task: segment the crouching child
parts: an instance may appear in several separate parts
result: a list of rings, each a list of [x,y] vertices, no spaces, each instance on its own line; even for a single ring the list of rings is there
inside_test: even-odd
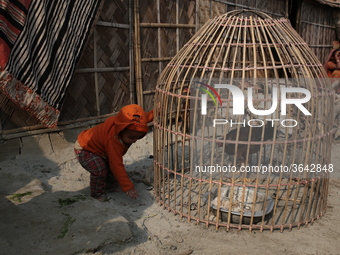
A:
[[[153,120],[153,111],[145,112],[139,105],[133,104],[122,108],[116,116],[110,117],[100,124],[91,128],[85,130],[80,133],[74,147],[76,157],[82,167],[90,173],[90,180],[91,196],[100,201],[108,201],[107,192],[117,189],[119,185],[122,190],[131,198],[136,199],[138,194],[126,171],[123,161],[123,156],[132,144],[146,135],[149,130],[147,124]]]

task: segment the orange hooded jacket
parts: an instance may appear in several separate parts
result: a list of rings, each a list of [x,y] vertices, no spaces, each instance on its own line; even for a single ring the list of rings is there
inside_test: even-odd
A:
[[[127,151],[130,146],[123,143],[119,137],[119,133],[124,129],[128,127],[128,129],[147,133],[148,129],[147,123],[151,122],[153,119],[153,111],[145,112],[139,105],[133,104],[132,105],[128,105],[122,108],[116,116],[110,117],[102,123],[89,129],[82,131],[78,136],[78,143],[83,149],[91,152],[101,157],[108,159],[111,171],[124,192],[131,190],[134,186],[126,172],[123,162],[123,156]]]

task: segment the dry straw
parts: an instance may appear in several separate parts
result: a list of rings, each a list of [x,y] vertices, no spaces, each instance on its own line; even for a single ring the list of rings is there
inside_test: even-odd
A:
[[[313,222],[325,213],[327,200],[329,171],[331,171],[330,158],[333,118],[332,118],[333,96],[328,79],[322,65],[286,19],[274,19],[261,12],[245,10],[236,10],[215,18],[206,23],[176,55],[161,74],[156,88],[155,107],[155,145],[155,196],[160,204],[181,217],[185,217],[190,221],[195,221],[226,228],[270,230],[292,228]],[[251,87],[254,108],[260,110],[271,109],[274,103],[272,99],[275,89],[280,92],[278,98],[282,97],[281,87],[302,89],[310,91],[311,98],[302,106],[313,115],[305,115],[302,110],[293,104],[288,104],[285,117],[279,103],[275,111],[265,116],[254,115],[245,100],[244,115],[233,114],[237,108],[229,89],[215,89],[216,84],[231,84],[237,86],[247,98],[247,93]],[[287,97],[295,99],[304,98],[303,92],[287,93]],[[205,94],[207,98],[206,115],[201,113]]]

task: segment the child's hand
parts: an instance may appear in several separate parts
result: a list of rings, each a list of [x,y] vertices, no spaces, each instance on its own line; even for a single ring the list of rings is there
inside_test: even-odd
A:
[[[127,195],[133,199],[135,199],[139,196],[135,188],[132,189],[126,192],[126,196]]]
[[[336,52],[335,56],[336,62],[339,62],[340,58],[340,51],[339,51],[337,52]]]

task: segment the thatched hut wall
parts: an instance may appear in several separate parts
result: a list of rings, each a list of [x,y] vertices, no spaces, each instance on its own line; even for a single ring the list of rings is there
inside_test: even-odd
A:
[[[323,63],[330,51],[332,50],[334,41],[339,40],[336,32],[336,21],[333,15],[336,15],[340,12],[338,8],[333,7],[329,5],[322,4],[316,1],[303,0],[298,7],[295,28],[321,62]]]
[[[130,72],[133,68],[131,64],[132,49],[129,48],[132,39],[130,25],[132,22],[132,17],[129,11],[129,1],[105,1],[101,11],[95,28],[76,70],[64,103],[60,121],[110,114],[131,101],[130,88]]]
[[[199,5],[199,25],[201,26],[209,20],[216,16],[218,16],[230,11],[238,9],[248,9],[252,10],[261,11],[275,18],[283,17],[287,16],[288,5],[289,1],[283,0],[272,1],[260,0],[210,0],[211,1],[204,0],[200,0]]]
[[[140,5],[138,16],[139,16],[139,33],[135,33],[135,36],[140,38],[140,47],[136,47],[135,65],[136,69],[135,75],[136,81],[137,103],[141,105],[147,110],[151,110],[153,106],[154,89],[159,75],[171,59],[195,33],[195,11],[196,1],[192,0],[188,1],[171,1],[160,0],[149,2],[150,6],[144,3]]]
[[[339,17],[339,3],[328,4],[327,0],[301,0],[297,1],[283,0],[205,0],[167,1],[163,0],[149,1],[131,0],[127,1],[115,0],[105,0],[94,30],[88,41],[87,46],[82,55],[64,101],[59,121],[60,126],[66,125],[70,126],[77,125],[81,122],[98,120],[99,122],[106,117],[112,115],[123,106],[130,103],[139,103],[147,110],[152,109],[156,82],[160,74],[170,60],[206,21],[216,16],[235,9],[249,9],[262,11],[275,18],[283,17],[291,19],[292,24],[322,62],[332,46],[332,42],[339,39],[336,35],[337,19],[332,17]],[[31,129],[44,128],[33,117],[15,105],[1,93],[0,96],[0,134],[5,139],[7,134]]]

